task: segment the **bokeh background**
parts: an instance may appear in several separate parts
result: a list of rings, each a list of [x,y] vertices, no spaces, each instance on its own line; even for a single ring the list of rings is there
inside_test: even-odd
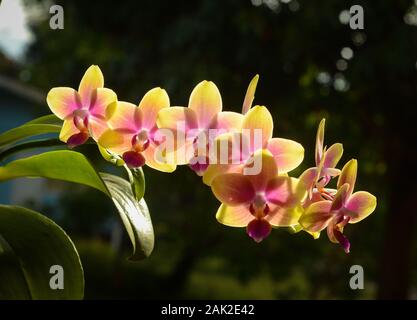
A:
[[[64,30],[52,30],[49,26],[51,1],[19,0],[3,0],[0,6],[0,130],[4,131],[36,116],[49,113],[45,100],[46,92],[53,86],[77,86],[86,68],[97,63],[104,73],[106,84],[118,93],[119,99],[138,103],[144,92],[158,85],[168,90],[172,105],[186,105],[192,88],[202,79],[213,80],[221,90],[225,109],[240,111],[247,84],[255,74],[261,75],[254,103],[268,106],[275,120],[274,136],[290,138],[302,143],[306,149],[305,161],[293,174],[297,175],[313,164],[315,132],[320,119],[327,118],[325,143],[343,142],[345,151],[340,166],[353,157],[359,160],[357,189],[369,191],[378,197],[378,206],[375,212],[360,224],[348,226],[345,231],[352,243],[351,253],[347,256],[340,247],[329,242],[325,233],[315,241],[307,233],[291,234],[285,229],[274,230],[269,238],[257,245],[246,235],[244,229],[228,228],[217,223],[214,217],[218,204],[208,188],[185,166],[170,175],[145,169],[147,187],[145,197],[152,215],[156,237],[154,254],[145,261],[134,263],[127,262],[130,245],[116,212],[108,199],[94,190],[69,184],[39,180],[19,180],[0,185],[0,202],[23,204],[50,216],[67,231],[74,240],[81,256],[86,278],[86,298],[162,298],[325,299],[417,298],[416,172],[417,46],[417,0],[346,1],[323,0],[319,1],[300,0],[104,1],[63,0],[54,2],[64,7]],[[365,16],[365,30],[351,30],[348,23],[350,5],[363,5]],[[349,288],[350,266],[360,264],[365,270],[365,289],[353,291]],[[80,149],[105,170],[109,169],[94,149],[87,146]]]

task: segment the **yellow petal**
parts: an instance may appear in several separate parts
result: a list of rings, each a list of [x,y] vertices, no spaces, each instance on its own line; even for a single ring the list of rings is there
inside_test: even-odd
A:
[[[81,108],[81,102],[80,97],[77,91],[71,88],[65,87],[58,87],[50,90],[47,96],[47,103],[52,112],[60,119],[66,119],[72,117],[74,111]]]
[[[158,150],[156,146],[152,143],[151,143],[146,150],[142,152],[142,153],[146,160],[146,165],[152,168],[153,169],[163,172],[170,173],[176,170],[176,164],[174,163],[165,162],[165,159],[160,159],[161,155],[158,154]]]
[[[279,138],[273,138],[268,141],[267,148],[273,155],[277,164],[279,173],[286,173],[298,167],[302,163],[304,156],[304,149],[302,145],[292,140],[285,139]]]
[[[158,87],[150,90],[144,96],[139,104],[139,107],[142,113],[143,117],[142,126],[150,130],[151,129],[156,126],[156,122],[158,113],[161,109],[169,107],[170,103],[168,94],[165,90]]]
[[[71,119],[69,120],[65,120],[63,123],[63,124],[59,137],[60,140],[64,142],[68,142],[67,141],[71,136],[80,132],[75,125],[73,120]]]
[[[349,196],[351,195],[355,185],[357,173],[357,159],[353,159],[348,162],[345,165],[342,169],[342,171],[338,179],[337,185],[337,189],[340,189],[343,184],[348,183],[349,185],[349,189],[347,195]]]
[[[94,91],[99,88],[103,88],[104,84],[104,78],[102,73],[99,67],[95,65],[91,65],[87,70],[81,80],[78,91],[80,95],[83,107],[88,108],[90,107],[91,98]]]
[[[247,113],[251,107],[254,99],[257,85],[259,79],[259,75],[258,74],[254,76],[254,77],[249,84],[244,100],[242,109],[242,113],[243,115]]]
[[[197,85],[193,90],[190,96],[189,103],[189,108],[195,112],[197,117],[198,125],[199,128],[207,128],[212,122],[214,118],[222,109],[222,101],[220,93],[217,87],[213,82],[204,80]]]
[[[255,106],[247,112],[243,119],[242,128],[243,129],[242,133],[250,136],[250,147],[253,152],[260,148],[264,147],[272,136],[273,128],[273,120],[271,115],[267,108],[263,106]]]
[[[141,111],[138,107],[131,103],[122,101],[118,101],[109,105],[106,111],[106,115],[108,126],[112,129],[123,130],[132,133],[136,133],[141,128],[142,122],[142,115]]]
[[[246,207],[242,206],[231,207],[224,204],[221,204],[216,214],[216,219],[222,224],[232,227],[246,227],[250,221],[254,220],[254,217],[249,211]]]
[[[108,129],[102,134],[98,140],[98,144],[102,147],[116,154],[121,155],[125,152],[130,150],[132,147],[131,141],[132,135],[127,135],[120,131]]]

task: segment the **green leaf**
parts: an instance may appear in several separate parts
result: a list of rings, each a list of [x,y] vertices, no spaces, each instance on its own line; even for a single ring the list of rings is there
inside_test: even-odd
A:
[[[142,168],[137,168],[133,169],[129,168],[126,165],[124,166],[128,174],[129,180],[131,185],[132,191],[135,196],[137,200],[139,200],[143,198],[145,193],[145,177]]]
[[[53,114],[47,114],[49,115],[42,116],[38,118],[32,120],[26,123],[25,124],[25,125],[34,124],[49,124],[62,126],[63,121]]]
[[[44,116],[17,127],[5,132],[0,135],[0,148],[12,143],[15,143],[20,140],[34,136],[50,133],[59,133],[61,129],[62,125],[62,121],[54,116],[53,117],[49,115],[50,116]]]
[[[130,258],[130,260],[135,261],[148,257],[152,252],[154,247],[154,232],[150,215],[145,200],[142,198],[138,201],[134,195],[131,186],[128,181],[116,176],[104,173],[100,173],[109,190],[113,201],[119,212],[133,246],[134,253]]]
[[[84,291],[84,279],[82,266],[76,249],[71,240],[61,228],[52,221],[39,213],[20,207],[0,205],[0,299],[82,299]],[[49,273],[53,265],[60,265],[63,269],[63,289],[51,289],[50,281],[54,284],[56,280],[52,279],[58,272]]]
[[[149,256],[153,250],[154,244],[154,236],[152,222],[145,201],[139,197],[144,192],[138,191],[134,193],[132,186],[129,182],[119,177],[103,173],[99,174],[86,157],[82,154],[74,151],[64,150],[59,150],[44,153],[30,157],[13,161],[0,168],[0,181],[8,180],[20,177],[41,177],[60,180],[77,183],[89,186],[101,191],[112,199],[117,209],[132,242],[133,248],[133,252],[131,260],[138,260]],[[144,189],[144,177],[142,183],[137,176],[135,184],[142,185]]]
[[[97,189],[108,195],[110,195],[107,189],[99,175],[86,157],[80,153],[67,150],[60,150],[47,152],[37,155],[13,161],[0,168],[0,181],[4,180],[8,180],[20,177],[41,177],[62,180],[86,185]]]

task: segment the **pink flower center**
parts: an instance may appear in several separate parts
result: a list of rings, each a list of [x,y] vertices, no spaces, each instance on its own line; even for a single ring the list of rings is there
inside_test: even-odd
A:
[[[133,151],[134,151],[139,153],[144,151],[149,147],[150,141],[147,130],[141,130],[139,133],[133,136],[131,142]]]
[[[89,118],[88,120],[89,114],[87,110],[80,109],[73,111],[73,121],[75,126],[80,132],[84,132],[84,133],[88,132]]]
[[[249,210],[253,216],[257,218],[257,219],[261,219],[265,217],[270,211],[270,208],[265,198],[264,194],[258,193],[255,197],[254,199],[249,206]]]

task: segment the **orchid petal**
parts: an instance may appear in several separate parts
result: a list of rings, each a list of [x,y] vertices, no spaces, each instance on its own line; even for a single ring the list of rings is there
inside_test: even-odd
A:
[[[221,174],[228,173],[242,173],[243,169],[243,165],[241,164],[234,164],[236,165],[230,164],[231,165],[225,164],[210,164],[204,173],[203,178],[203,183],[209,186],[211,186],[213,179],[217,176]]]
[[[255,197],[255,191],[250,181],[247,177],[240,174],[232,173],[227,173],[225,174],[219,175],[213,179],[211,186],[213,192],[217,199],[223,203],[230,206],[234,206],[243,204],[248,203]]]
[[[99,88],[103,88],[104,84],[104,78],[102,73],[99,67],[95,65],[91,65],[87,70],[81,80],[78,91],[80,95],[83,107],[86,108],[90,108],[91,98],[95,90]]]
[[[47,96],[47,103],[49,107],[54,114],[61,119],[65,120],[72,116],[74,111],[81,108],[81,102],[80,97],[77,91],[71,88],[65,87],[58,87],[50,90]]]
[[[108,125],[111,129],[117,129],[123,131],[127,133],[137,133],[141,127],[142,123],[142,112],[138,107],[131,103],[122,101],[118,101],[110,104],[107,108],[106,112],[106,116]]]
[[[357,159],[353,159],[348,162],[345,165],[342,169],[342,171],[339,177],[337,184],[337,189],[339,189],[343,184],[348,183],[349,185],[348,195],[350,196],[351,195],[354,188],[357,174]]]
[[[323,167],[326,168],[334,168],[337,164],[341,158],[343,154],[343,145],[339,143],[334,143],[324,154],[324,162]]]
[[[310,232],[319,232],[326,228],[331,220],[333,216],[330,210],[332,203],[333,202],[325,200],[323,201],[315,202],[309,206],[299,220],[299,222],[303,227],[305,229]]]
[[[265,220],[266,220],[272,225],[278,227],[286,227],[296,225],[304,212],[303,208],[299,205],[291,208],[289,208],[278,206],[271,206],[271,211],[265,216]]]
[[[246,163],[243,170],[243,174],[250,180],[256,191],[264,191],[270,179],[274,178],[278,173],[278,169],[274,159],[272,155],[268,150],[264,149],[265,150],[258,150]]]
[[[108,129],[102,134],[98,140],[98,144],[102,147],[116,154],[121,155],[126,152],[132,149],[132,145],[131,141],[132,137],[132,134],[129,135],[120,130],[116,130]]]
[[[246,206],[235,206],[231,207],[224,204],[221,204],[216,214],[217,221],[224,225],[232,227],[246,227],[254,218]]]
[[[243,115],[247,113],[250,109],[252,105],[255,95],[257,84],[259,79],[259,75],[257,74],[256,74],[251,81],[248,86],[244,100],[242,109],[242,113]]]
[[[191,129],[194,129],[198,127],[197,117],[195,111],[188,108],[182,107],[171,107],[169,108],[163,108],[158,112],[157,121],[158,128],[168,129],[175,130],[173,131],[179,130],[185,132]]]
[[[96,141],[98,141],[101,136],[108,128],[107,122],[102,118],[94,117],[95,116],[90,116],[88,121],[89,125],[89,132],[92,138]]]
[[[345,208],[349,211],[348,216],[352,219],[350,219],[349,223],[356,223],[364,219],[372,213],[375,209],[377,204],[377,200],[375,196],[367,192],[363,191],[360,191],[353,193],[346,203]]]
[[[296,206],[304,198],[306,194],[306,190],[300,180],[295,178],[282,176],[278,176],[271,179],[268,183],[265,192],[266,199],[270,202],[284,208],[290,208]]]
[[[234,112],[226,111],[224,111],[219,113],[214,117],[213,124],[209,127],[222,130],[222,129],[226,131],[234,130],[239,131],[241,130],[242,124],[244,117],[242,114]]]
[[[242,129],[245,129],[241,132],[245,135],[249,135],[250,139],[250,148],[253,153],[256,149],[263,148],[268,142],[272,138],[273,126],[273,120],[271,115],[268,109],[264,106],[255,106],[247,112],[243,120]],[[260,140],[260,141],[254,138],[259,136]],[[256,132],[259,131],[259,135]]]
[[[169,96],[165,90],[158,87],[150,90],[144,96],[139,104],[139,107],[143,115],[143,119],[142,126],[150,131],[154,126],[155,128],[158,113],[161,109],[166,108],[170,106]]]
[[[315,167],[313,167],[306,170],[301,174],[299,178],[301,182],[303,182],[305,186],[305,188],[311,192],[314,187],[316,181],[317,175],[317,168]]]
[[[75,125],[73,119],[69,119],[71,120],[64,120],[63,125],[60,132],[59,139],[64,142],[66,143],[70,137],[80,132],[80,131]]]
[[[166,158],[162,159],[158,159],[161,155],[158,154],[158,151],[157,146],[152,143],[149,144],[149,145],[142,153],[146,160],[146,165],[158,171],[170,173],[176,170],[176,164],[174,163],[169,163]]]
[[[217,87],[213,82],[204,80],[198,84],[193,90],[190,96],[189,103],[189,108],[194,111],[197,117],[199,128],[208,128],[209,124],[213,121],[214,117],[222,110],[222,101],[220,93]]]
[[[116,93],[112,90],[107,88],[99,88],[93,92],[89,111],[91,115],[102,118],[104,119],[106,115],[106,110],[109,105],[117,101],[117,97]]]
[[[278,168],[280,174],[288,172],[294,169],[300,165],[303,160],[304,156],[304,149],[302,145],[292,140],[285,139],[281,138],[273,138],[268,141],[267,148],[273,155],[277,164]]]
[[[255,242],[259,243],[263,240],[270,234],[271,230],[271,226],[269,222],[264,219],[254,219],[248,224],[247,229],[247,233]]]
[[[317,166],[318,166],[322,158],[323,154],[324,140],[325,120],[326,119],[322,119],[319,125],[316,136],[315,156],[316,167]]]
[[[338,189],[334,197],[330,211],[331,210],[340,210],[344,205],[348,196],[348,192],[350,187],[348,183],[345,183]]]

